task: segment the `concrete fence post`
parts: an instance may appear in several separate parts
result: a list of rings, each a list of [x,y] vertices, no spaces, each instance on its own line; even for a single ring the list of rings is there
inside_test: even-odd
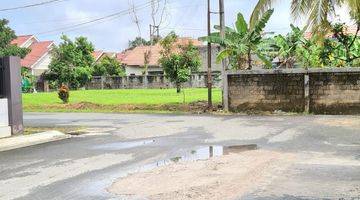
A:
[[[304,74],[304,96],[305,104],[304,111],[305,113],[309,113],[310,109],[310,95],[309,78],[309,74]]]
[[[222,90],[223,96],[222,94],[223,100],[223,110],[227,112],[228,110],[229,112],[229,91],[228,84],[229,86],[228,79],[228,75],[227,70],[223,70],[223,78],[222,82],[223,86],[223,92]]]
[[[106,77],[102,76],[101,77],[101,90],[105,89],[104,88],[104,78]]]
[[[18,134],[23,132],[23,117],[22,104],[21,81],[21,72],[20,57],[9,56],[11,57],[4,57],[2,60],[2,65],[4,68],[4,82],[5,96],[8,100],[8,106],[9,126],[10,124],[12,134]]]
[[[49,82],[46,80],[45,79],[43,83],[44,87],[44,92],[49,92],[50,90],[49,86]]]
[[[148,88],[148,75],[144,74],[146,75],[143,75],[144,85],[147,90]]]

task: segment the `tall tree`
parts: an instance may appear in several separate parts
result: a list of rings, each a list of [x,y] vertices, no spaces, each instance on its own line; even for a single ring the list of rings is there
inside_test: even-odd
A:
[[[7,56],[20,56],[18,57],[24,58],[30,51],[30,49],[26,48],[21,48],[15,45],[13,45],[12,46],[11,41],[17,38],[16,34],[15,33],[8,25],[9,21],[5,19],[1,19],[0,22],[0,57]]]
[[[176,42],[177,38],[176,34],[172,32],[160,42],[163,49],[161,52],[161,56],[159,60],[160,65],[163,67],[165,73],[165,77],[169,79],[171,82],[175,83],[177,89],[177,93],[181,93],[181,84],[188,81],[192,73],[198,71],[198,69],[201,65],[201,60],[200,56],[199,51],[191,42],[189,44],[176,46]]]
[[[94,63],[94,59],[91,52],[94,52],[94,48],[91,42],[90,42],[84,37],[79,37],[75,39],[75,42],[69,39],[66,35],[61,36],[62,41],[57,48],[56,46],[52,51],[52,58],[51,62],[49,66],[49,70],[46,75],[47,79],[54,82],[58,86],[65,84],[74,89],[84,86],[91,78],[92,71],[92,67]]]
[[[125,75],[125,71],[121,65],[121,64],[117,59],[109,57],[110,56],[104,56],[100,61],[100,62],[94,65],[93,73],[91,73],[95,76],[123,76]]]
[[[255,54],[268,66],[270,67],[271,63],[263,54],[258,47],[262,40],[263,31],[268,21],[273,13],[272,9],[265,12],[261,19],[256,22],[253,27],[247,24],[242,14],[238,12],[237,20],[235,24],[235,29],[228,27],[225,28],[225,39],[222,39],[219,32],[214,33],[210,36],[203,37],[199,38],[204,41],[208,41],[212,43],[216,43],[224,46],[224,50],[223,50],[218,54],[217,59],[218,62],[226,58],[229,58],[231,66],[236,69],[252,69],[252,55]],[[215,29],[219,30],[219,26],[215,26]]]
[[[311,28],[314,31],[319,30],[323,30],[317,33],[325,33],[326,30],[330,30],[331,26],[329,20],[329,16],[336,16],[336,6],[347,6],[351,17],[356,22],[359,30],[360,24],[360,0],[291,0],[291,14],[295,20],[305,17],[307,20],[307,27]],[[258,0],[258,2],[251,17],[250,23],[251,25],[255,23],[267,9],[271,8],[274,2],[278,0]]]
[[[129,41],[128,49],[131,49],[129,50],[133,49],[138,46],[147,46],[151,45],[151,42],[144,39],[145,38],[139,37],[137,37],[133,40]]]

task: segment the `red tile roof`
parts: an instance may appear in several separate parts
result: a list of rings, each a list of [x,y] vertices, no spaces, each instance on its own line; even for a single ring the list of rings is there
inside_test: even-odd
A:
[[[94,56],[95,61],[99,61],[97,60],[105,53],[102,51],[94,51],[92,54],[93,58]]]
[[[120,62],[122,62],[125,58],[127,54],[127,51],[119,53],[116,54],[116,59]]]
[[[131,50],[118,54],[117,55],[118,60],[122,63],[131,66],[139,66],[143,67],[144,65],[145,60],[144,55],[146,52],[150,52],[150,56],[149,63],[150,66],[159,66],[158,62],[162,48],[159,44],[155,44],[157,45],[149,46],[139,46]],[[203,43],[198,40],[190,38],[186,38],[182,37],[183,38],[178,38],[176,45],[185,45],[189,43],[190,42],[194,45],[199,47],[203,45]]]
[[[149,65],[152,66],[157,66],[158,64],[158,59],[160,58],[161,46],[159,45],[155,45],[151,46],[139,46],[133,49],[126,52],[123,56],[123,58],[121,62],[124,64],[134,66],[144,66],[145,58],[144,56],[146,52],[150,52]]]
[[[21,66],[28,67],[26,68],[31,68],[36,62],[48,52],[50,51],[50,48],[53,43],[52,41],[45,41],[41,42],[36,42],[32,44],[29,48],[31,49],[31,51],[25,58],[21,60]]]
[[[19,46],[21,46],[26,42],[33,37],[35,36],[32,35],[21,35],[23,36],[18,36],[17,38],[12,41],[11,40],[11,44]]]

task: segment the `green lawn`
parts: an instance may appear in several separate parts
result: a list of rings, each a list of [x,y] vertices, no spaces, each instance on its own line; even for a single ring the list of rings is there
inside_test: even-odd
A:
[[[141,105],[146,107],[164,105],[183,105],[183,99],[185,93],[185,103],[188,104],[194,102],[207,100],[207,88],[192,88],[190,89],[185,89],[179,94],[176,93],[176,89],[131,89],[109,90],[88,90],[70,91],[70,101],[68,106],[61,103],[61,101],[57,96],[57,92],[47,93],[23,94],[24,111],[74,111],[74,106],[70,106],[72,105],[86,102],[87,103],[95,104],[104,108],[105,109],[92,109],[95,111],[105,111],[108,109],[114,109],[114,106],[129,105],[133,105],[137,106]],[[221,89],[213,89],[213,99],[214,103],[221,103]],[[165,108],[159,108],[160,110]]]

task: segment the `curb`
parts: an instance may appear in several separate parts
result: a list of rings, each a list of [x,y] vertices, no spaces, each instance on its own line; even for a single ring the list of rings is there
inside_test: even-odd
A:
[[[45,143],[57,141],[71,138],[71,135],[67,135],[58,131],[49,131],[45,132],[28,135],[24,135],[0,139],[0,152],[26,147],[32,146]]]

